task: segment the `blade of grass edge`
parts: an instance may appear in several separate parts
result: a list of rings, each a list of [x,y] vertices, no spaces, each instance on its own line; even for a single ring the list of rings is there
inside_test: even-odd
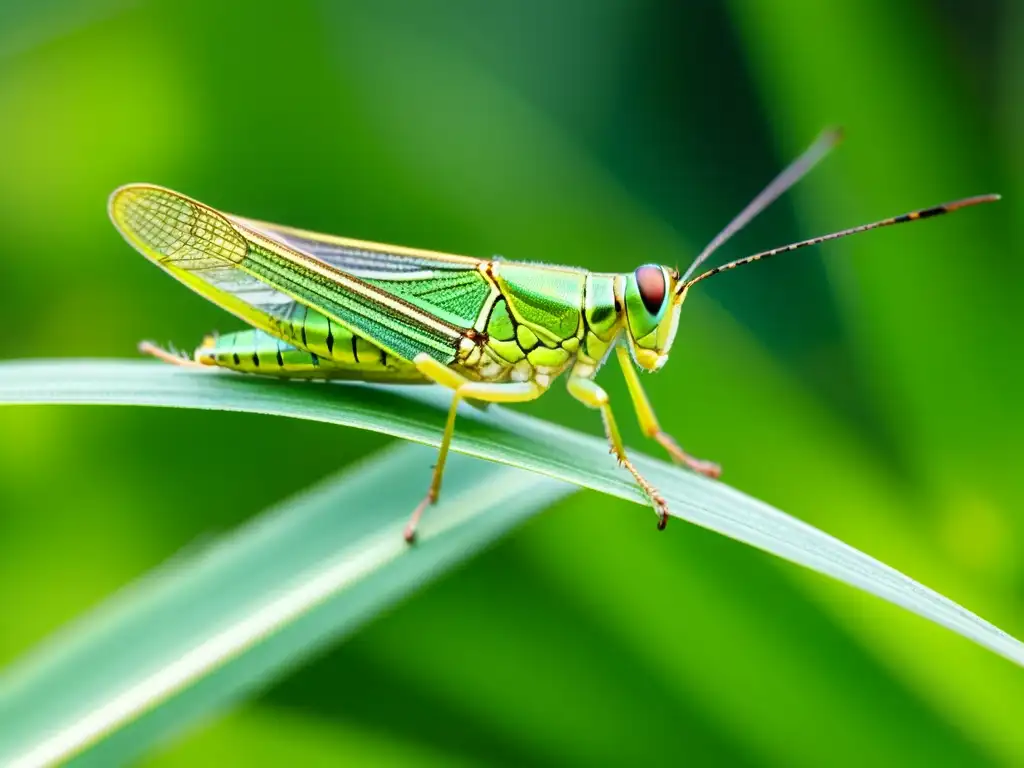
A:
[[[27,767],[53,764],[77,756],[77,765],[122,764],[269,682],[330,642],[344,636],[431,577],[456,564],[521,521],[574,490],[571,485],[509,467],[454,455],[445,496],[424,520],[419,545],[408,549],[401,536],[403,524],[427,483],[435,453],[420,446],[401,445],[385,451],[269,511],[200,552],[180,556],[64,630],[0,677],[0,764]]]
[[[127,404],[217,409],[282,415],[374,430],[424,444],[437,445],[449,395],[435,388],[300,384],[243,376],[187,371],[155,363],[115,361],[46,361],[0,363],[0,403],[62,403]],[[673,515],[860,588],[948,628],[1023,666],[1024,644],[945,597],[833,537],[725,485],[633,452],[633,461],[667,500]],[[647,503],[626,473],[608,459],[606,442],[506,409],[492,407],[484,411],[468,408],[463,411],[452,447],[453,451],[522,468],[638,503]]]

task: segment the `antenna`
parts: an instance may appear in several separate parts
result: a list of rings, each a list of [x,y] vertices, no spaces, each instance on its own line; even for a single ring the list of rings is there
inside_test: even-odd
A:
[[[975,196],[912,212],[795,243],[756,254],[713,268],[682,284],[680,293],[697,283],[718,273],[773,256],[828,241],[871,230],[946,214],[959,209],[979,204],[997,201],[1001,197],[995,193],[986,195]]]
[[[701,252],[692,263],[681,278],[683,282],[722,245],[740,230],[769,205],[804,176],[833,148],[843,139],[843,131],[839,128],[832,128],[822,132],[809,148],[768,184]]]

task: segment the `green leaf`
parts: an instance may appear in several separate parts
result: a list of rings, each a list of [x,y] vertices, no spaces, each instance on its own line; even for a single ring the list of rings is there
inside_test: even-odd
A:
[[[320,646],[343,635],[423,582],[568,492],[566,481],[645,505],[629,476],[609,459],[605,442],[503,408],[463,410],[452,449],[511,467],[453,456],[442,501],[425,519],[422,545],[407,550],[400,536],[401,525],[427,485],[434,452],[410,445],[346,471],[341,477],[280,506],[204,552],[181,557],[14,668],[0,682],[0,716],[9,740],[0,737],[0,757],[24,754],[63,757],[96,743],[85,756],[102,764],[132,756],[283,673]],[[438,388],[292,382],[182,369],[151,362],[95,361],[25,361],[0,364],[0,404],[72,403],[153,405],[266,413],[360,427],[436,446],[449,396]],[[851,547],[736,490],[637,454],[636,465],[660,488],[675,515],[856,586],[947,627],[1022,665],[1024,645],[938,594]]]
[[[104,766],[124,763],[278,676],[331,641],[348,634],[424,581],[467,557],[517,523],[572,491],[572,486],[517,469],[453,455],[443,500],[424,518],[418,545],[409,549],[402,537],[402,528],[429,481],[434,452],[419,446],[401,445],[345,471],[341,475],[274,508],[203,551],[178,557],[11,668],[0,682],[0,764],[29,766],[56,763],[80,753],[84,763]],[[210,391],[211,397],[227,407],[227,392]],[[144,374],[156,373],[152,366],[129,366]],[[79,378],[100,386],[100,376]]]
[[[96,361],[0,363],[0,403],[73,403],[146,405],[228,410],[287,416],[368,429],[436,447],[449,395],[437,388],[283,382],[263,378],[190,371],[150,362]],[[958,632],[1008,658],[1024,665],[1024,645],[947,599],[839,541],[725,485],[635,453],[634,462],[668,499],[672,514],[868,591]],[[606,442],[506,409],[492,407],[484,411],[467,407],[462,413],[452,446],[453,451],[517,467],[646,505],[646,501],[627,473],[609,460]]]

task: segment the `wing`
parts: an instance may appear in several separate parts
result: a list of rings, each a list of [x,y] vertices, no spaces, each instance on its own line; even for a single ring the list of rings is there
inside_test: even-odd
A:
[[[227,215],[228,219],[248,231],[255,232],[316,259],[427,312],[431,315],[465,331],[477,325],[482,311],[498,290],[479,268],[488,262],[477,258],[338,237]]]
[[[230,215],[227,217],[246,227],[277,239],[291,247],[309,254],[341,270],[360,276],[394,276],[425,271],[464,271],[474,269],[486,260],[472,257],[377,243],[328,235]]]
[[[294,321],[298,303],[331,319],[407,361],[424,351],[445,364],[452,363],[461,342],[496,289],[478,268],[480,260],[322,236],[227,215],[178,193],[157,186],[141,184],[122,187],[111,195],[109,215],[129,243],[181,282],[252,325],[302,347]]]

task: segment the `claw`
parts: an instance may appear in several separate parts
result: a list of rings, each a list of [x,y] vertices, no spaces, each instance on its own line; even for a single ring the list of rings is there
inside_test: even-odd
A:
[[[664,498],[659,495],[655,495],[651,498],[658,516],[657,529],[660,531],[665,530],[668,521],[669,515],[668,505]]]
[[[432,487],[424,498],[419,503],[411,515],[403,531],[403,537],[407,544],[411,545],[415,543],[417,526],[426,508],[436,502],[437,496],[436,490]]]

